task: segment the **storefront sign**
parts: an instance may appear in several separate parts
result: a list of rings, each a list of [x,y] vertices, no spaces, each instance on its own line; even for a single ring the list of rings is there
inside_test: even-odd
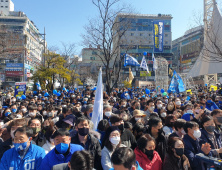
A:
[[[23,63],[6,63],[6,67],[23,67]]]
[[[21,76],[19,77],[23,76],[23,71],[5,71],[6,76],[10,76],[8,77],[13,76]]]

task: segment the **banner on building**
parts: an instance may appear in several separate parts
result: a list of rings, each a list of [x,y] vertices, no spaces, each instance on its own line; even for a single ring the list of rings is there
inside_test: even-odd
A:
[[[140,77],[150,77],[151,76],[151,72],[150,70],[148,74],[147,71],[140,71]]]
[[[23,67],[23,63],[6,63],[6,67]]]
[[[154,30],[153,28],[154,36],[154,52],[163,52],[163,43],[164,27],[164,21],[153,21],[153,26]]]
[[[23,71],[5,71],[5,75],[10,77],[11,76],[19,76],[19,77],[23,76]]]
[[[14,96],[17,97],[22,97],[20,96],[25,95],[26,91],[26,82],[16,82],[15,85],[15,91]]]

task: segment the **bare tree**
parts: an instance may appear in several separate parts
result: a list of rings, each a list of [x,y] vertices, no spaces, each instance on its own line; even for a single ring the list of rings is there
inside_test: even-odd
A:
[[[87,47],[91,46],[98,49],[98,53],[96,55],[101,59],[102,63],[102,67],[104,67],[105,71],[106,85],[106,89],[109,94],[117,83],[119,78],[121,67],[123,64],[124,57],[120,57],[120,48],[121,40],[126,32],[131,26],[131,21],[132,20],[128,19],[133,17],[129,15],[135,11],[130,5],[121,3],[121,0],[92,0],[93,5],[98,9],[99,15],[93,19],[89,19],[89,23],[84,27],[85,32],[82,36],[83,40],[83,45]],[[122,14],[121,17],[117,17],[118,14]]]

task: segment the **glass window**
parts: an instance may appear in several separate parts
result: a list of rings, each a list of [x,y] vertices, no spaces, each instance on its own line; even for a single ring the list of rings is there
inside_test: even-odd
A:
[[[168,44],[168,41],[165,41],[165,44]]]
[[[92,50],[92,54],[95,55],[98,53],[94,51],[93,52]]]
[[[134,36],[134,33],[131,33],[131,36]]]
[[[8,6],[5,6],[5,8],[8,8]]]
[[[168,37],[168,34],[165,34],[165,37]]]
[[[143,33],[140,33],[140,36],[143,36]]]
[[[3,8],[3,6],[0,7]]]

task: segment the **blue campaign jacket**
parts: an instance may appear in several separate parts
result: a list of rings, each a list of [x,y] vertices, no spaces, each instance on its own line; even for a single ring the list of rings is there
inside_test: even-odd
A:
[[[213,102],[210,104],[206,103],[206,108],[211,111],[213,111],[215,109],[219,109],[219,107]]]
[[[201,170],[205,169],[203,163],[199,160],[201,159],[196,158],[196,154],[200,153],[204,153],[201,150],[201,148],[202,144],[207,143],[202,140],[203,139],[198,138],[197,140],[192,139],[187,133],[186,136],[185,134],[183,140],[185,144],[184,153],[185,155],[189,160],[190,165],[192,170]],[[213,155],[212,154],[211,151],[208,155],[209,156]]]
[[[43,159],[45,156],[45,150],[42,148],[36,145],[32,144],[30,144],[29,148],[24,158],[21,161],[21,158],[19,154],[15,149],[15,148],[10,149],[5,152],[1,160],[0,166],[0,170],[39,170],[41,166],[41,163]]]
[[[143,170],[140,166],[138,162],[136,161],[137,166],[137,170]],[[114,168],[110,168],[109,170],[114,170]]]
[[[82,146],[74,144],[70,144],[70,151],[69,153],[65,158],[63,154],[56,154],[55,152],[55,148],[48,153],[43,160],[41,166],[41,170],[51,170],[53,166],[59,164],[64,163],[68,163],[70,161],[71,157],[74,152],[84,150],[84,148]]]

